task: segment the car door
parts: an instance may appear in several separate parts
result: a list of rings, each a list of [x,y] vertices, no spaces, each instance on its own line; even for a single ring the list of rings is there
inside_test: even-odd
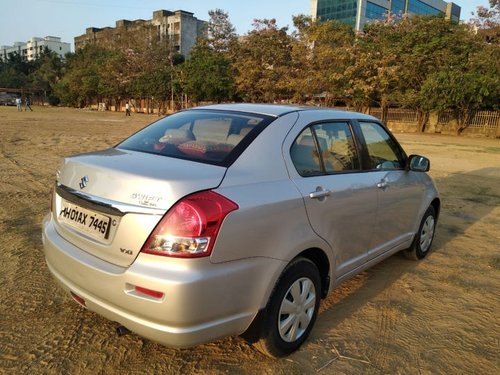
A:
[[[377,188],[379,205],[376,224],[369,252],[370,260],[381,254],[411,241],[415,224],[424,192],[424,187],[420,182],[417,175],[413,172],[405,170],[406,155],[388,131],[380,123],[365,121],[360,121],[359,126],[368,156],[365,163],[368,170],[367,174]]]
[[[290,176],[302,195],[311,226],[318,235],[328,242],[334,251],[336,261],[335,270],[337,278],[361,265],[365,262],[372,239],[374,226],[376,222],[377,200],[377,190],[372,181],[362,170],[358,150],[353,135],[351,125],[348,121],[327,121],[309,125],[302,129],[298,135],[290,134],[295,139],[288,150],[293,165]]]

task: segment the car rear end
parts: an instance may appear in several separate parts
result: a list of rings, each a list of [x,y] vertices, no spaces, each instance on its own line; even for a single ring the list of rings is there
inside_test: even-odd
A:
[[[221,111],[188,111],[160,121],[143,130],[112,149],[65,158],[59,169],[52,197],[51,212],[43,221],[43,241],[48,268],[59,283],[79,304],[143,336],[173,347],[190,346],[224,336],[243,332],[253,319],[261,302],[263,292],[280,267],[281,261],[258,257],[247,257],[229,262],[212,262],[211,253],[225,244],[216,240],[226,221],[239,210],[238,204],[215,191],[223,180],[228,168],[268,124],[274,120],[272,116],[229,113]]]

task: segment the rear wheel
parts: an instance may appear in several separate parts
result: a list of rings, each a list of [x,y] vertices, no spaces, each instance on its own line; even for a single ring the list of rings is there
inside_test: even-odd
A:
[[[404,251],[403,253],[407,258],[415,260],[419,260],[424,258],[428,253],[431,247],[434,236],[435,231],[436,221],[435,210],[433,206],[430,206],[425,213],[423,217],[418,231],[410,248]]]
[[[283,273],[271,297],[264,314],[261,329],[260,339],[254,344],[259,351],[271,357],[279,357],[287,355],[298,349],[307,338],[314,324],[318,311],[321,297],[319,272],[315,264],[306,258],[298,258],[289,264]]]

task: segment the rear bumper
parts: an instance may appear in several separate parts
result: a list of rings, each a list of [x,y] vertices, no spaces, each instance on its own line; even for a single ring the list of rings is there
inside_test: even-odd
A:
[[[140,254],[130,267],[121,267],[108,263],[77,248],[60,236],[48,215],[43,222],[43,242],[47,265],[54,277],[68,293],[72,292],[84,299],[87,308],[112,321],[116,321],[139,335],[172,347],[187,347],[214,340],[221,337],[239,334],[246,330],[259,310],[264,307],[268,295],[285,264],[281,261],[267,258],[253,258],[224,263],[212,264],[208,258],[192,259],[179,259]],[[134,290],[134,285],[164,293],[164,297],[156,298],[138,293]]]

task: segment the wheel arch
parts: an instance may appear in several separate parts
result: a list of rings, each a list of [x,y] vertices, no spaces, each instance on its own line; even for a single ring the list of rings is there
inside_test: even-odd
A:
[[[313,262],[316,266],[320,274],[321,284],[321,298],[325,298],[328,294],[330,286],[330,279],[331,281],[330,272],[330,262],[327,255],[322,249],[318,248],[310,248],[303,251],[294,258],[295,259],[300,257],[305,258]]]
[[[440,198],[436,197],[431,203],[430,205],[433,206],[434,210],[435,210],[436,220],[439,218],[440,213],[441,203]]]
[[[290,264],[300,258],[305,258],[314,264],[319,271],[321,284],[321,292],[320,294],[322,299],[326,297],[329,291],[331,278],[330,275],[330,261],[325,251],[317,247],[311,247],[299,253],[288,262],[279,275],[266,301],[266,306],[260,310],[257,313],[247,330],[241,334],[241,337],[250,343],[256,343],[261,337],[263,321],[267,313],[268,306],[270,299],[273,295],[279,282],[281,280],[283,273]]]

